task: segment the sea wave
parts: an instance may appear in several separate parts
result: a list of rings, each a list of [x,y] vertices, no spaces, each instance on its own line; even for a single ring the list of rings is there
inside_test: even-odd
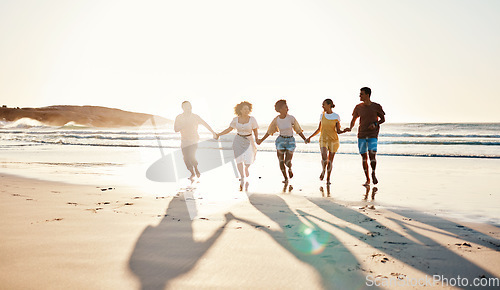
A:
[[[63,141],[66,144],[72,144],[87,145],[82,140],[88,140],[92,145],[113,146],[115,141],[133,142],[140,141],[180,141],[179,135],[173,134],[140,135],[134,134],[60,134],[56,133],[36,134],[25,134],[21,135],[13,133],[0,135],[0,140],[13,140],[31,142],[49,142],[55,139]],[[500,137],[495,140],[490,139],[482,140],[475,139],[465,140],[445,138],[436,139],[412,138],[393,138],[383,137],[379,139],[379,144],[406,145],[459,145],[482,146],[500,146]],[[353,137],[349,138],[342,138],[339,140],[340,144],[357,144],[357,139]],[[270,138],[264,143],[273,143],[275,138]],[[320,142],[317,139],[310,142],[313,144]],[[233,142],[230,138],[221,142]]]
[[[487,124],[464,126],[437,124],[425,124],[393,125],[387,124],[379,138],[380,155],[440,157],[491,158],[499,158],[500,154],[500,124]],[[85,128],[71,124],[61,127],[46,126],[35,120],[30,119],[13,122],[0,121],[0,149],[9,150],[18,147],[23,147],[43,145],[64,145],[105,147],[156,148],[169,148],[174,149],[180,147],[180,134],[166,127],[156,129],[152,127],[130,128]],[[221,146],[226,149],[231,147],[234,134],[225,135],[218,141],[202,141],[212,139],[212,134],[200,128],[200,147],[206,146],[210,147]],[[354,154],[357,150],[357,138],[355,133],[340,135],[341,152],[338,154]],[[306,153],[319,151],[318,137],[314,138],[310,145],[305,144],[297,137],[297,152]],[[276,135],[270,137],[258,148],[262,151],[273,151]],[[304,131],[305,136],[311,135],[312,131]],[[467,127],[471,130],[462,130]]]
[[[500,146],[500,140],[499,142],[495,142],[473,141],[462,141],[458,140],[454,141],[446,141],[442,140],[430,141],[414,140],[404,141],[400,140],[402,141],[380,141],[377,143],[382,144],[386,144],[413,145],[470,145],[493,146]]]
[[[12,122],[4,121],[0,121],[0,128],[3,129],[21,129],[34,128],[39,129],[50,128],[54,128],[54,126],[50,126],[43,123],[37,120],[29,118],[22,118],[20,119]]]
[[[394,137],[415,138],[500,138],[500,135],[482,134],[422,134],[400,133],[382,133],[378,136],[381,137]]]
[[[500,159],[500,154],[469,153],[445,152],[434,153],[424,152],[390,152],[393,150],[389,150],[384,152],[385,151],[378,152],[378,155],[383,156],[396,156],[419,157],[436,157],[459,158],[477,158]],[[180,150],[179,145],[138,144],[125,143],[119,144],[109,144],[103,143],[97,144],[70,142],[66,142],[62,140],[52,141],[45,141],[39,140],[37,144],[56,145],[85,146],[100,147],[113,147],[136,148],[140,150],[144,148]],[[228,140],[222,142],[218,142],[214,140],[211,140],[198,143],[198,149],[209,149],[232,150],[232,142]],[[319,154],[319,148],[315,146],[314,147],[302,146],[297,146],[295,153],[312,153]],[[275,152],[274,146],[259,146],[258,150],[264,152]],[[336,154],[358,155],[358,152],[350,152],[341,151]],[[29,146],[31,145],[24,144],[21,146]],[[1,148],[6,148],[4,144]],[[355,148],[354,144],[352,147]]]

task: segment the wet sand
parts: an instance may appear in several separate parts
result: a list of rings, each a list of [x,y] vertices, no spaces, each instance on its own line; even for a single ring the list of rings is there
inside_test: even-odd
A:
[[[362,185],[362,173],[356,156],[340,155],[336,157],[335,178],[328,198],[328,187],[312,177],[319,174],[319,162],[315,156],[296,157],[295,179],[285,188],[280,182],[273,154],[258,154],[258,160],[251,168],[253,174],[247,191],[240,192],[234,174],[221,182],[220,175],[232,172],[230,168],[205,172],[198,183],[181,182],[176,191],[151,191],[116,182],[83,185],[31,179],[1,174],[0,211],[0,285],[7,289],[90,289],[150,289],[221,288],[354,289],[365,288],[377,278],[377,283],[409,283],[432,280],[433,275],[441,275],[446,279],[467,278],[470,284],[476,278],[500,278],[500,230],[490,209],[498,209],[498,190],[493,187],[497,163],[489,161],[446,160],[433,164],[433,170],[424,170],[425,158],[401,159],[386,157],[380,158],[379,177],[381,181],[372,199],[373,186],[367,191]],[[474,214],[481,202],[485,209]]]

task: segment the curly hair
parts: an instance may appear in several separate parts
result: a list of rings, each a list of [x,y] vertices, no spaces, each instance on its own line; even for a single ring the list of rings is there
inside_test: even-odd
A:
[[[280,100],[278,100],[275,104],[275,109],[278,113],[281,108],[283,106],[287,104],[286,101],[287,100],[282,99]]]
[[[244,101],[238,104],[234,107],[234,111],[236,115],[241,116],[241,112],[242,108],[246,105],[249,109],[251,113],[252,109],[252,104],[246,101]]]

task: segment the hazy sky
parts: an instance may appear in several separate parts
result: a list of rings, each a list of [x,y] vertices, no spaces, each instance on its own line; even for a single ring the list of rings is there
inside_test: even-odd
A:
[[[0,0],[0,103],[10,106],[33,107],[64,104],[73,105],[97,105],[155,114],[170,118],[181,112],[180,102],[191,99],[195,111],[207,120],[217,125],[230,123],[235,103],[246,100],[254,104],[254,115],[261,124],[269,123],[274,116],[274,102],[282,97],[288,100],[290,111],[302,123],[317,122],[323,98],[332,98],[343,121],[349,121],[353,108],[359,101],[359,87],[368,86],[373,89],[372,100],[381,103],[390,122],[500,122],[500,36],[500,1],[472,0],[468,1],[454,0],[317,1],[229,0],[225,1],[203,0],[154,1]]]

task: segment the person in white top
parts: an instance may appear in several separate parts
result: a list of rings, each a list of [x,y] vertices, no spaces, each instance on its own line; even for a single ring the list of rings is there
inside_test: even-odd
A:
[[[198,146],[199,137],[198,132],[198,125],[201,124],[207,128],[214,136],[216,138],[216,134],[208,124],[198,115],[192,113],[192,104],[188,101],[184,101],[182,104],[183,113],[177,116],[174,123],[174,132],[181,132],[181,147],[186,167],[191,172],[190,180],[193,180],[195,176],[200,177],[200,173],[197,167],[198,163],[196,159],[196,153]]]
[[[236,105],[234,109],[236,116],[230,123],[229,127],[217,135],[217,137],[227,134],[234,129],[238,130],[233,142],[233,149],[235,158],[240,176],[240,190],[242,190],[245,182],[245,177],[249,177],[249,167],[255,160],[257,149],[254,141],[258,139],[258,125],[256,119],[252,116],[249,115],[252,110],[252,104],[245,101]],[[252,135],[253,132],[254,138]]]
[[[293,130],[307,143],[308,143],[298,122],[293,116],[288,114],[289,109],[285,100],[278,100],[275,105],[275,109],[279,114],[270,124],[267,132],[262,138],[257,140],[257,144],[260,145],[269,135],[273,135],[274,133],[279,131],[279,135],[275,142],[280,169],[284,177],[283,183],[287,183],[289,178],[293,178],[292,165],[292,159],[294,150],[296,147],[295,139],[293,136]],[[286,167],[288,167],[288,176],[287,174]]]

